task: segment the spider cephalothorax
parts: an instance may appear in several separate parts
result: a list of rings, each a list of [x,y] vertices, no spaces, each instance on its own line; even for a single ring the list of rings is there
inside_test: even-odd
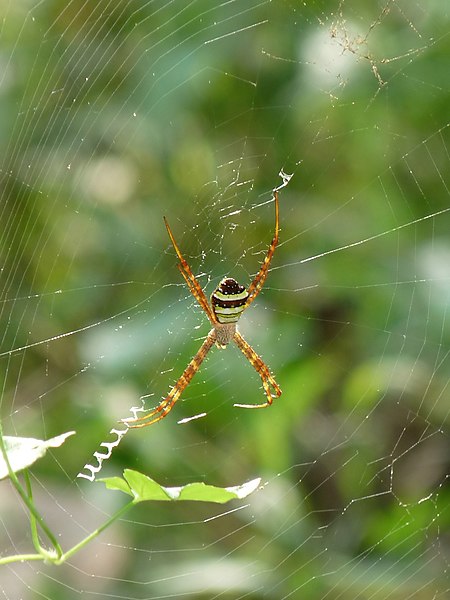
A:
[[[255,299],[261,290],[265,281],[273,254],[278,243],[279,221],[278,190],[274,190],[275,218],[275,233],[263,263],[258,273],[247,289],[231,277],[223,278],[211,296],[210,304],[201,287],[180,250],[167,221],[164,217],[165,224],[171,241],[179,260],[178,267],[189,289],[210,320],[212,328],[197,353],[190,362],[166,398],[163,399],[157,407],[141,418],[132,418],[123,420],[126,425],[132,428],[148,426],[160,420],[170,412],[176,402],[199,368],[207,354],[214,344],[223,350],[233,340],[259,374],[261,378],[267,401],[262,404],[235,404],[234,406],[246,408],[263,408],[272,404],[272,398],[281,396],[281,390],[266,365],[263,361],[237,330],[237,322],[242,314]]]

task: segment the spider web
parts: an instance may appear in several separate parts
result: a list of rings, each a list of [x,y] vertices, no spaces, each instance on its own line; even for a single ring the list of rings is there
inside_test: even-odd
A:
[[[145,398],[147,408],[165,396],[209,331],[207,320],[184,286],[162,219],[167,216],[177,241],[208,296],[225,274],[248,286],[263,260],[274,231],[272,189],[281,183],[280,169],[294,176],[280,194],[280,240],[264,290],[240,321],[240,330],[272,370],[284,393],[269,410],[249,411],[233,408],[234,403],[259,403],[265,398],[259,378],[237,349],[213,350],[169,416],[152,428],[129,432],[103,465],[102,475],[119,475],[124,468],[138,469],[168,486],[200,481],[230,486],[262,475],[265,486],[245,501],[229,505],[140,505],[61,567],[32,563],[1,566],[0,589],[4,598],[179,598],[440,599],[449,595],[449,366],[450,226],[448,86],[449,16],[445,2],[206,2],[51,2],[4,3],[0,41],[1,145],[1,329],[2,421],[5,434],[46,438],[74,429],[78,433],[32,469],[35,499],[66,549],[92,531],[120,505],[120,495],[75,477],[104,441],[114,442],[110,430]],[[31,543],[22,508],[6,481],[0,482],[0,554],[27,552]]]

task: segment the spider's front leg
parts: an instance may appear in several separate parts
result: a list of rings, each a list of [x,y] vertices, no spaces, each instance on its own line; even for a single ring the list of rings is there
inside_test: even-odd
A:
[[[272,404],[273,398],[279,397],[282,392],[271,373],[269,369],[262,359],[246,341],[240,333],[236,331],[233,337],[233,340],[261,377],[262,382],[267,398],[267,402],[260,404],[234,404],[235,407],[246,408],[264,408],[269,406]],[[274,394],[272,392],[271,387],[273,388]]]
[[[248,294],[248,298],[245,305],[245,309],[256,299],[262,288],[267,277],[272,258],[279,241],[279,208],[278,191],[276,188],[273,193],[275,209],[275,228],[274,235],[266,256],[259,271],[247,290]]]

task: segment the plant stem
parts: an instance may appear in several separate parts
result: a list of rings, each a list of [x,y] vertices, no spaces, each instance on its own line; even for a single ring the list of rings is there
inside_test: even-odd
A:
[[[52,545],[57,557],[59,557],[63,554],[62,549],[56,538],[35,506],[32,500],[22,487],[18,479],[16,474],[11,467],[8,457],[5,445],[4,444],[1,423],[0,424],[0,449],[8,469],[9,477],[14,487],[29,511],[30,517],[35,519],[34,526],[31,522],[32,534],[33,535],[33,527],[36,528],[36,523],[38,523]],[[45,558],[51,558],[52,555],[43,549],[42,549],[38,541],[38,546],[45,555]],[[33,542],[35,541],[34,536],[33,537]]]
[[[0,565],[16,562],[21,562],[42,560],[58,565],[62,564],[96,537],[126,512],[134,505],[134,500],[123,506],[117,511],[102,525],[66,552],[63,551],[55,536],[50,529],[43,518],[34,505],[30,478],[27,469],[24,469],[24,475],[26,487],[26,491],[24,490],[10,464],[3,438],[1,423],[0,421],[0,451],[4,459],[8,469],[8,475],[14,487],[29,511],[31,533],[34,546],[38,554],[22,554],[0,557]],[[53,551],[49,551],[43,548],[39,540],[38,524],[53,546]]]
[[[60,557],[63,553],[62,549],[59,543],[42,516],[37,510],[33,503],[27,496],[15,474],[12,471],[9,475],[12,482],[16,490],[27,507],[30,513],[30,519],[35,518],[35,523],[34,527],[36,527],[36,523],[38,523],[43,532],[44,532],[51,543],[57,556]]]
[[[0,565],[9,564],[9,563],[18,562],[36,561],[39,560],[43,561],[47,558],[41,554],[20,554],[18,555],[13,555],[5,557],[0,558]]]
[[[134,505],[134,501],[132,501],[123,506],[117,511],[102,525],[66,552],[57,555],[53,555],[45,550],[41,549],[41,553],[37,554],[27,554],[13,555],[1,558],[0,559],[0,565],[16,562],[35,561],[40,560],[49,562],[56,565],[60,565],[69,559],[73,555],[80,550],[126,512]]]
[[[40,542],[39,537],[36,519],[32,512],[30,514],[30,525],[32,540],[36,551],[41,555],[48,553],[42,546]],[[30,501],[33,503],[33,498],[31,482],[29,476],[28,469],[25,469],[23,473],[25,481],[27,494]]]
[[[52,561],[56,564],[61,564],[81,549],[93,539],[101,533],[115,521],[118,519],[134,505],[134,501],[130,501],[113,514],[106,522],[66,552],[56,559]]]

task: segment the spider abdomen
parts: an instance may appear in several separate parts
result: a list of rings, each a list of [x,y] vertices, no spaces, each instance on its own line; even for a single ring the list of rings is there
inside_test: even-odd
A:
[[[236,323],[240,317],[245,307],[246,302],[248,298],[248,293],[245,287],[232,278],[224,278],[211,296],[211,303],[215,316],[220,324]]]

